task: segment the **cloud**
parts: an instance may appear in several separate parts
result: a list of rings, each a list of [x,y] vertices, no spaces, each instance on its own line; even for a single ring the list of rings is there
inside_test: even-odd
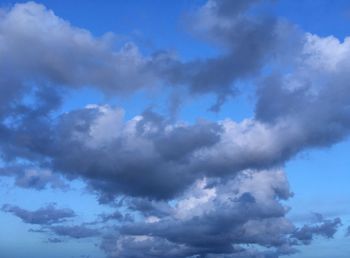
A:
[[[215,41],[226,50],[216,58],[200,59],[185,62],[173,56],[166,50],[160,50],[148,57],[143,55],[135,44],[131,42],[118,42],[118,36],[108,33],[100,37],[96,37],[86,29],[76,27],[63,19],[55,15],[53,11],[40,4],[32,2],[16,4],[11,9],[3,10],[0,21],[2,59],[0,64],[1,70],[1,77],[0,86],[2,91],[0,113],[6,113],[13,108],[11,104],[19,101],[36,87],[40,89],[44,87],[66,89],[77,89],[83,87],[93,87],[107,94],[121,95],[131,93],[143,88],[148,89],[167,84],[182,85],[189,88],[189,92],[197,94],[215,93],[218,97],[217,109],[228,95],[232,95],[235,91],[231,84],[259,72],[270,53],[279,41],[279,31],[274,20],[257,15],[257,19],[245,13],[256,1],[228,3],[224,1],[210,1],[197,11],[194,19],[191,23],[193,28],[198,28],[195,34],[207,35],[205,40]],[[123,46],[117,49],[115,42]],[[255,58],[247,58],[253,54]]]
[[[156,201],[143,198],[132,198],[132,199],[128,201],[126,199],[127,205],[132,211],[137,211],[144,215],[149,216],[163,217],[169,215],[171,212],[171,207],[167,202],[163,201]]]
[[[188,18],[186,26],[195,35],[205,41],[217,47],[219,54],[213,57],[201,58],[185,62],[177,58],[170,54],[162,52],[156,55],[152,60],[155,70],[159,70],[160,76],[173,84],[187,85],[190,93],[195,95],[212,93],[217,96],[217,101],[211,108],[212,111],[218,111],[227,98],[237,94],[237,84],[243,80],[249,80],[258,76],[265,67],[272,62],[284,55],[284,51],[276,51],[287,44],[285,40],[286,34],[298,37],[297,29],[292,26],[273,17],[258,11],[260,6],[258,2],[265,3],[269,1],[222,1],[210,0],[195,12],[190,15],[195,18]]]
[[[314,226],[307,225],[302,228],[298,228],[285,216],[289,209],[280,202],[292,197],[285,174],[281,171],[246,171],[238,176],[219,184],[214,184],[208,179],[199,181],[173,203],[168,214],[157,216],[148,212],[143,213],[144,219],[135,222],[121,225],[115,234],[105,235],[101,247],[111,257],[194,257],[198,256],[211,257],[278,257],[283,254],[291,254],[296,252],[295,245],[306,244],[299,232],[304,232],[306,227],[310,230],[312,235],[319,235],[329,238],[334,234],[338,227],[340,222],[339,218],[332,220],[324,220],[320,225]]]
[[[76,90],[86,87],[94,88],[108,96],[129,94],[143,88],[152,88],[159,84],[158,76],[153,75],[152,71],[145,69],[149,61],[139,51],[136,45],[130,42],[119,42],[116,35],[108,33],[100,37],[95,37],[87,30],[73,26],[67,21],[55,15],[53,11],[40,4],[33,2],[15,4],[10,9],[1,9],[0,26],[0,52],[1,56],[0,67],[0,89],[2,93],[0,97],[0,141],[8,142],[12,131],[3,124],[15,126],[18,117],[26,119],[31,126],[26,130],[36,130],[43,124],[48,122],[48,117],[61,106],[67,90]],[[25,141],[27,136],[23,135],[21,137],[10,140]],[[45,142],[36,143],[44,148]]]
[[[328,219],[321,218],[319,222],[298,227],[285,216],[289,210],[283,203],[292,196],[285,173],[278,168],[295,155],[311,148],[328,147],[347,137],[350,129],[348,75],[350,48],[348,37],[342,42],[333,37],[322,37],[298,31],[294,26],[263,13],[261,1],[220,1],[210,0],[196,11],[188,26],[196,36],[218,48],[218,56],[184,61],[164,50],[147,57],[141,54],[136,45],[129,43],[118,49],[114,46],[113,35],[107,34],[98,38],[86,30],[73,26],[43,6],[32,2],[17,5],[1,13],[0,22],[0,123],[1,176],[14,176],[16,186],[41,190],[49,187],[65,189],[66,185],[60,176],[70,180],[76,178],[84,180],[90,190],[98,195],[100,203],[114,204],[119,197],[118,211],[101,214],[91,225],[104,224],[102,228],[89,228],[87,223],[75,226],[59,224],[76,215],[71,209],[59,209],[51,204],[32,212],[7,203],[1,209],[18,217],[25,223],[41,225],[41,229],[32,231],[73,238],[102,237],[101,247],[109,257],[203,257],[212,258],[256,257],[274,258],[295,252],[298,245],[308,244],[317,236],[332,238],[341,223],[340,218]],[[192,95],[213,93],[218,97],[212,109],[217,111],[227,98],[236,94],[238,84],[245,80],[257,83],[255,115],[238,122],[229,118],[213,122],[200,119],[193,123],[170,119],[150,109],[130,119],[125,118],[123,109],[107,105],[90,105],[61,113],[57,112],[64,101],[67,89],[76,90],[86,86],[93,87],[108,96],[129,94],[140,89],[169,84],[177,94],[186,93]],[[51,237],[47,242],[60,242],[59,238]]]
[[[83,226],[65,226],[61,225],[63,226],[51,226],[49,227],[51,231],[55,234],[59,236],[65,236],[77,239],[93,237],[100,235],[100,231],[97,229],[90,228]]]
[[[76,216],[73,210],[69,209],[60,209],[56,208],[54,204],[50,204],[45,207],[39,209],[34,211],[31,211],[20,208],[20,207],[8,204],[2,206],[2,211],[6,212],[11,213],[17,217],[19,217],[23,222],[31,224],[44,225],[50,225],[63,222],[67,219],[72,218]]]
[[[341,221],[340,218],[336,218],[332,220],[328,220],[326,219],[324,220],[320,223],[316,225],[305,225],[294,233],[294,236],[305,244],[310,244],[310,243],[316,235],[322,236],[326,238],[333,238],[334,234],[336,233],[338,229],[341,225]]]
[[[11,151],[5,150],[8,155],[29,159],[45,165],[48,157],[51,161],[49,169],[62,172],[66,175],[85,178],[95,190],[99,190],[103,195],[112,196],[119,193],[133,196],[169,199],[182,191],[196,180],[204,176],[217,177],[234,174],[243,169],[252,168],[268,167],[283,162],[285,157],[280,155],[289,150],[284,150],[285,146],[294,141],[293,137],[282,145],[278,141],[286,141],[284,136],[280,132],[281,126],[272,127],[253,121],[247,120],[241,123],[228,120],[215,123],[202,121],[192,125],[181,123],[172,124],[163,117],[149,111],[128,121],[124,122],[120,113],[123,111],[106,106],[88,106],[87,108],[66,113],[61,116],[54,124],[54,128],[47,123],[39,130],[51,132],[47,135],[37,135],[26,130],[29,126],[25,123],[11,130],[11,134],[15,137],[25,134],[28,139],[24,142],[18,142],[17,146],[11,145]],[[44,150],[37,143],[43,140],[46,144]],[[109,128],[116,128],[112,132]]]
[[[347,38],[342,42],[333,37],[327,37],[323,38],[310,34],[306,34],[303,49],[297,58],[299,60],[291,72],[283,73],[277,72],[266,79],[257,92],[256,119],[261,122],[272,125],[283,123],[288,124],[287,127],[298,128],[299,132],[299,136],[295,139],[297,151],[309,148],[327,147],[346,138],[349,133],[349,97],[350,91],[348,85],[349,76],[347,71],[349,64],[347,56],[349,56],[349,39]]]
[[[333,107],[340,106],[334,112],[329,101],[329,108],[324,112],[319,109],[317,103],[324,103],[329,95],[326,87],[313,97],[312,103],[308,103],[308,99],[303,87],[286,91],[273,75],[259,89],[257,97],[256,116],[238,123],[229,119],[216,122],[200,121],[194,124],[169,121],[153,112],[148,111],[128,121],[123,120],[123,110],[106,106],[90,106],[63,114],[54,119],[49,116],[49,112],[56,109],[60,102],[60,93],[41,87],[34,90],[34,106],[22,104],[16,107],[16,112],[7,114],[6,119],[13,122],[3,122],[0,135],[1,139],[1,151],[4,160],[10,162],[20,158],[39,165],[46,171],[58,171],[70,177],[80,177],[85,179],[91,187],[100,193],[101,201],[108,202],[119,194],[158,199],[174,198],[197,180],[206,176],[219,178],[231,175],[245,169],[255,169],[270,168],[281,164],[304,149],[321,146],[329,146],[346,136],[346,110],[339,112],[346,105],[346,98]],[[29,30],[28,26],[33,26],[32,32],[26,34],[34,39],[41,38],[33,34],[38,30],[48,30],[49,25],[58,45],[68,42],[68,47],[86,48],[78,44],[86,44],[95,51],[99,50],[100,43],[87,32],[73,27],[40,5],[30,3],[16,6],[4,14],[3,23],[8,23],[14,27],[10,32],[21,37]],[[218,39],[225,49],[225,42],[234,42],[231,47],[235,47],[235,40],[241,38],[233,32],[236,27],[260,28],[260,22],[243,13],[251,7],[250,3],[232,3],[210,1],[198,11],[198,19],[204,23],[203,17],[210,17],[209,24],[204,24],[205,29],[211,31],[217,27],[222,29],[223,37]],[[327,40],[321,44],[322,39],[309,36],[301,53],[296,72],[286,77],[296,85],[303,71],[312,70],[309,74],[318,74],[320,67],[314,64],[317,61],[336,63],[336,61],[318,53],[323,50],[328,43],[334,45],[334,40]],[[38,182],[34,187],[43,188],[46,181],[54,182],[54,177],[41,175],[25,177],[16,181],[23,186],[32,186],[31,179]],[[304,113],[297,119],[288,110],[297,110],[301,106],[315,107]],[[228,19],[224,9],[233,13],[234,20]],[[306,123],[310,117],[318,118],[313,125]],[[240,35],[243,41],[238,44],[246,48],[244,33]],[[332,124],[329,130],[321,125],[324,123]],[[74,86],[74,80],[67,79],[67,84]],[[272,93],[278,94],[279,98],[271,100]],[[209,76],[215,81],[223,76]],[[237,53],[253,53],[248,49]],[[39,23],[35,17],[42,17],[43,22]],[[93,72],[83,71],[89,77]],[[49,39],[45,37],[42,41],[46,44]],[[32,22],[21,24],[24,19]],[[33,74],[30,68],[25,74]],[[221,5],[231,5],[223,9]],[[218,85],[226,85],[218,80]],[[241,64],[239,57],[235,62]],[[342,120],[331,121],[337,117]],[[46,70],[50,64],[44,64]],[[83,63],[89,63],[84,58]]]
[[[36,107],[15,115],[16,123],[8,125],[3,123],[1,150],[5,159],[10,161],[20,157],[40,164],[48,170],[59,171],[71,177],[83,177],[91,187],[100,193],[101,201],[107,202],[113,200],[114,196],[120,194],[157,199],[169,199],[178,195],[197,180],[206,176],[219,178],[232,175],[244,169],[258,169],[269,168],[282,164],[300,152],[311,148],[328,147],[345,138],[349,133],[347,85],[347,65],[348,41],[340,42],[333,37],[323,38],[306,33],[304,44],[299,53],[294,59],[291,72],[281,74],[277,71],[266,78],[258,88],[255,117],[236,122],[230,119],[215,122],[199,121],[193,124],[171,121],[149,110],[127,121],[123,117],[124,110],[107,106],[92,105],[63,114],[54,120],[49,119],[37,111],[45,102]],[[18,180],[18,184],[26,185],[25,181]],[[43,183],[39,183],[37,187],[43,187]],[[36,131],[42,132],[39,136]]]
[[[128,213],[124,215],[124,214],[118,211],[115,211],[115,212],[108,214],[100,214],[101,223],[105,223],[109,221],[113,221],[128,222],[132,222],[134,221],[133,217],[129,214]]]
[[[348,226],[346,232],[345,236],[348,237],[350,236],[350,226]]]
[[[11,135],[15,138],[21,135],[26,135],[26,140],[2,145],[3,150],[8,156],[9,160],[19,157],[44,165],[49,164],[51,170],[60,171],[67,175],[75,177],[83,177],[91,181],[92,188],[105,189],[105,194],[125,193],[136,196],[150,196],[154,198],[167,198],[181,190],[193,180],[191,175],[180,177],[178,168],[191,169],[191,158],[196,150],[208,148],[214,145],[219,139],[217,130],[221,126],[204,121],[192,126],[184,125],[172,125],[163,118],[153,113],[148,112],[127,122],[122,121],[121,110],[105,106],[88,106],[87,108],[66,113],[59,117],[55,124],[42,124],[41,131],[51,133],[38,135],[31,131],[32,119],[28,125],[26,120],[20,122],[18,128],[11,128]],[[166,144],[174,146],[167,150],[163,149]],[[45,142],[45,148],[37,144],[39,142]],[[174,178],[171,182],[167,180],[170,177]],[[111,127],[117,129],[110,132]],[[142,181],[140,177],[148,177]],[[108,179],[111,175],[115,180]],[[51,162],[47,163],[48,158]]]
[[[10,160],[17,157],[46,166],[48,170],[58,171],[70,178],[84,178],[91,188],[100,194],[100,200],[104,202],[112,201],[116,195],[123,194],[131,196],[167,200],[177,196],[197,180],[206,177],[221,179],[234,175],[244,169],[263,169],[278,166],[305,149],[332,145],[341,139],[325,127],[314,127],[308,123],[306,119],[297,120],[289,116],[274,123],[252,119],[246,119],[240,122],[236,122],[230,119],[214,122],[200,120],[193,124],[170,121],[154,112],[148,111],[127,121],[123,119],[123,111],[117,108],[95,105],[63,114],[52,124],[42,124],[40,131],[51,133],[38,135],[30,130],[33,121],[19,121],[19,126],[11,129],[11,137],[15,138],[26,134],[26,141],[11,141],[10,145],[5,144],[1,147]],[[321,141],[327,132],[334,137],[326,141]],[[37,142],[45,142],[45,149],[41,145]],[[313,124],[318,124],[316,115]],[[347,131],[338,131],[343,134]]]
[[[39,190],[45,189],[49,186],[54,189],[58,189],[65,190],[69,187],[67,183],[57,174],[53,174],[51,170],[45,169],[30,168],[28,167],[14,166],[16,167],[6,167],[0,168],[0,176],[11,176],[15,177],[15,182],[16,186],[24,188],[29,188]]]
[[[89,31],[73,26],[68,22],[58,17],[43,5],[31,2],[21,4],[16,4],[9,10],[3,12],[0,23],[1,33],[1,48],[2,56],[1,67],[7,66],[2,71],[11,72],[6,78],[13,74],[15,80],[29,81],[33,80],[37,83],[52,83],[72,87],[94,86],[108,92],[129,92],[152,82],[152,74],[147,72],[144,68],[146,61],[138,51],[137,47],[131,43],[124,45],[119,51],[112,48],[114,35],[110,33],[98,38],[93,36]]]
[[[62,243],[64,241],[58,238],[48,238],[47,241],[49,243],[54,243],[54,244],[58,243]]]

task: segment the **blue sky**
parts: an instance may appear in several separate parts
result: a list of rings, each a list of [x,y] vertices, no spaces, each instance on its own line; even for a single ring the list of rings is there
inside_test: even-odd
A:
[[[189,0],[171,1],[48,1],[31,2],[21,1],[0,1],[0,90],[3,96],[0,100],[0,208],[0,252],[4,258],[45,257],[135,257],[276,258],[280,257],[305,258],[348,257],[350,228],[349,151],[350,115],[349,111],[350,87],[348,83],[350,4],[346,0],[266,1]]]

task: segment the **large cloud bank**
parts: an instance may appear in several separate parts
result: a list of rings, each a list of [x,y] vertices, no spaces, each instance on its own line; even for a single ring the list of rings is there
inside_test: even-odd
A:
[[[191,32],[198,37],[216,46],[221,52],[215,57],[184,61],[166,51],[160,51],[149,56],[144,56],[134,43],[128,43],[119,49],[115,47],[114,35],[110,33],[98,38],[85,29],[75,27],[41,5],[32,2],[16,5],[0,13],[0,151],[2,159],[1,176],[13,176],[17,186],[42,190],[48,187],[67,189],[67,181],[76,178],[82,179],[98,197],[100,202],[118,206],[119,211],[113,214],[103,214],[89,225],[71,225],[66,221],[76,216],[72,210],[57,209],[53,204],[33,212],[10,204],[3,206],[2,210],[18,217],[24,222],[41,227],[35,231],[53,235],[47,241],[60,242],[59,237],[75,238],[96,237],[101,239],[101,247],[109,257],[264,257],[268,258],[294,253],[298,245],[309,244],[315,236],[332,237],[341,223],[339,219],[323,219],[314,224],[298,227],[285,217],[289,210],[283,202],[293,196],[282,168],[284,163],[302,151],[313,148],[328,147],[344,139],[350,132],[349,37],[342,42],[334,37],[321,37],[300,31],[292,25],[263,13],[260,8],[268,3],[257,1],[210,1],[198,9],[188,22]],[[218,112],[221,105],[236,95],[236,83],[253,82],[256,86],[255,115],[240,122],[228,118],[220,121],[199,120],[194,123],[173,120],[150,109],[130,119],[124,119],[124,109],[107,105],[90,105],[58,114],[67,91],[91,87],[104,94],[118,96],[144,90],[170,87],[188,95],[214,94],[217,98],[211,109]]]

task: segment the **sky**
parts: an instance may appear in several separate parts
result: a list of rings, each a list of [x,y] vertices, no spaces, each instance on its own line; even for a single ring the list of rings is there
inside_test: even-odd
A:
[[[57,1],[49,0],[32,2],[0,0],[0,252],[2,258],[151,258],[330,258],[346,258],[350,252],[350,190],[349,186],[350,82],[350,2],[345,0],[205,0]]]

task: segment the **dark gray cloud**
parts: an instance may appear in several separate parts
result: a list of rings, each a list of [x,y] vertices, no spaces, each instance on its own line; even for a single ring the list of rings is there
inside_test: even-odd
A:
[[[189,192],[189,196],[178,202],[176,209],[171,216],[163,218],[158,221],[144,222],[124,226],[119,230],[122,235],[162,238],[176,245],[183,245],[192,248],[192,255],[203,255],[209,253],[235,253],[236,249],[233,245],[245,244],[276,245],[276,246],[284,244],[285,240],[280,236],[293,229],[293,226],[283,218],[286,211],[277,201],[273,201],[273,196],[277,197],[278,193],[271,188],[262,195],[249,189],[244,187],[241,189],[235,189],[235,180],[221,187],[215,188],[205,188],[202,182],[198,183],[197,187],[194,191],[198,191],[197,196],[193,197],[193,192]],[[277,173],[271,176],[272,183],[276,188],[283,187],[288,193],[288,186],[283,183],[282,175]],[[250,174],[239,179],[255,185],[259,181],[258,176]],[[238,192],[236,196],[233,192]],[[255,229],[259,226],[259,230]]]
[[[8,204],[2,205],[2,211],[10,213],[20,218],[23,222],[31,224],[44,225],[49,225],[63,222],[70,218],[72,218],[76,216],[73,210],[69,209],[60,209],[56,208],[54,204],[50,204],[45,207],[39,209],[34,211],[31,211],[20,208],[20,207]]]
[[[236,83],[243,80],[250,79],[260,74],[261,70],[274,60],[276,55],[282,56],[284,52],[277,53],[276,50],[286,43],[284,39],[285,34],[297,34],[296,29],[270,16],[261,14],[256,9],[253,16],[250,11],[259,2],[267,2],[265,1],[222,1],[210,0],[193,15],[194,18],[187,20],[191,25],[185,24],[191,28],[191,32],[204,40],[213,44],[219,48],[219,55],[205,59],[198,59],[185,62],[175,58],[173,55],[162,52],[155,55],[151,63],[155,70],[159,70],[160,76],[173,84],[187,85],[191,94],[203,94],[212,93],[217,96],[217,101],[211,108],[212,111],[218,111],[227,98],[234,96],[237,92]]]
[[[64,237],[68,237],[78,239],[83,238],[96,237],[102,234],[101,233],[100,229],[87,227],[86,225],[73,225],[73,226],[65,224],[67,220],[76,216],[73,210],[69,209],[57,209],[54,204],[50,204],[45,207],[39,209],[35,211],[29,211],[13,205],[6,204],[2,207],[2,211],[11,213],[16,216],[22,219],[23,222],[30,224],[40,225],[41,227],[37,229],[30,229],[29,232],[48,234],[53,234],[57,236]],[[98,223],[104,223],[110,220],[120,220],[124,217],[122,214],[120,219],[115,212],[113,214],[101,216],[102,220]],[[64,241],[60,238],[54,237],[50,237],[46,240],[50,243],[59,243]],[[96,223],[87,223],[90,224],[98,224]]]
[[[49,231],[47,229],[43,228],[35,229],[31,228],[27,231],[29,232],[38,233],[46,233]]]
[[[62,239],[56,238],[48,238],[47,241],[49,243],[55,243],[53,244],[57,243],[61,243],[64,241]]]
[[[349,132],[348,111],[346,59],[328,58],[327,53],[337,47],[347,51],[348,44],[311,35],[305,35],[305,43],[294,64],[293,73],[279,76],[273,75],[266,79],[257,92],[256,117],[238,123],[228,119],[214,123],[201,121],[192,125],[170,121],[150,111],[144,113],[128,121],[123,120],[123,111],[106,106],[92,106],[66,113],[53,120],[37,111],[48,104],[39,104],[35,107],[26,107],[23,112],[10,117],[17,122],[10,125],[3,124],[1,149],[4,159],[10,161],[19,157],[37,163],[50,170],[62,172],[69,177],[81,177],[87,180],[92,188],[98,191],[103,202],[109,202],[118,194],[161,199],[169,199],[179,194],[196,180],[205,176],[220,177],[234,174],[243,169],[256,169],[267,168],[282,164],[299,152],[309,148],[332,145],[345,137]],[[26,180],[18,180],[19,185],[32,185]],[[38,179],[38,188],[45,184]],[[40,91],[36,95],[41,96],[45,91]],[[331,82],[336,85],[330,88]],[[37,130],[43,133],[36,134]]]
[[[89,228],[85,226],[67,226],[62,225],[58,226],[51,226],[49,227],[51,231],[55,234],[59,236],[65,236],[77,239],[93,237],[99,236],[101,234],[99,230],[97,229]]]
[[[101,194],[101,200],[112,200],[116,194],[127,194],[132,196],[147,197],[158,199],[167,199],[177,195],[196,180],[205,176],[216,177],[233,174],[243,169],[267,167],[284,161],[283,153],[288,151],[289,139],[287,142],[279,126],[273,127],[252,120],[239,123],[229,120],[216,123],[201,121],[193,125],[181,123],[173,124],[157,114],[148,111],[142,115],[125,122],[123,120],[123,111],[106,106],[91,106],[84,109],[69,112],[61,116],[53,125],[43,123],[40,131],[46,131],[51,133],[38,135],[27,131],[31,124],[27,125],[27,121],[22,121],[17,128],[11,128],[11,136],[26,135],[26,141],[21,141],[14,144],[3,146],[3,151],[7,153],[9,160],[18,157],[46,165],[53,171],[60,171],[70,177],[81,177],[87,180],[92,188],[98,190]],[[45,149],[40,146],[36,142],[45,142]],[[259,136],[264,133],[263,139]]]
[[[128,207],[133,211],[137,211],[144,215],[148,216],[152,216],[163,217],[170,214],[171,212],[171,207],[167,202],[155,201],[147,199],[136,198],[132,198],[127,204]]]
[[[1,47],[2,58],[0,66],[2,79],[0,85],[2,91],[0,113],[8,113],[12,108],[14,102],[18,102],[35,87],[44,88],[52,88],[59,85],[61,89],[69,88],[94,87],[108,94],[127,94],[142,88],[153,88],[160,85],[171,84],[189,86],[189,92],[197,94],[214,93],[219,97],[216,109],[224,102],[227,96],[235,93],[233,83],[240,79],[244,79],[259,72],[275,47],[280,44],[281,32],[277,22],[273,19],[258,15],[254,17],[245,13],[258,1],[209,1],[206,5],[199,9],[191,22],[193,28],[192,32],[199,35],[205,35],[204,40],[213,41],[225,50],[216,57],[185,62],[171,55],[166,51],[147,57],[141,54],[134,43],[126,43],[119,49],[115,48],[116,36],[111,33],[98,37],[93,36],[89,31],[73,26],[68,22],[56,16],[53,11],[48,10],[45,6],[31,2],[15,5],[10,9],[3,11],[0,23]]]
[[[336,233],[338,229],[341,225],[341,221],[340,218],[336,218],[332,220],[324,220],[320,223],[315,225],[305,225],[294,233],[293,236],[305,244],[310,244],[314,237],[317,236],[322,236],[326,238],[333,238],[334,234]]]
[[[306,34],[303,49],[297,57],[298,61],[293,68],[292,72],[286,73],[277,72],[265,80],[257,91],[256,119],[261,122],[272,125],[284,123],[288,129],[284,132],[289,136],[293,130],[295,134],[294,144],[290,144],[290,152],[293,153],[307,148],[328,147],[344,139],[349,133],[350,126],[349,113],[349,73],[347,72],[349,65],[348,59],[349,49],[349,43],[346,41],[342,43],[337,39],[332,37],[328,37],[322,38],[315,35]],[[339,55],[339,51],[343,52]]]
[[[86,225],[92,225],[101,224],[103,225],[107,223],[108,222],[110,222],[114,224],[119,222],[120,223],[132,222],[134,221],[134,217],[132,214],[118,211],[117,209],[116,211],[115,211],[111,213],[101,213],[95,221],[91,222],[83,223]]]
[[[78,110],[64,114],[52,125],[45,123],[41,125],[40,131],[51,132],[38,135],[31,131],[32,121],[21,120],[17,128],[11,128],[10,134],[15,138],[21,135],[26,135],[26,141],[18,141],[9,145],[5,143],[2,147],[9,161],[19,157],[45,165],[55,171],[60,171],[69,176],[78,177],[83,176],[90,181],[94,189],[105,189],[102,193],[109,194],[125,193],[136,196],[148,196],[161,199],[167,198],[177,193],[183,189],[195,179],[197,175],[185,174],[187,170],[192,170],[191,160],[193,155],[196,151],[208,148],[215,145],[219,140],[219,131],[220,125],[203,121],[195,125],[173,125],[160,116],[158,121],[151,116],[158,116],[148,112],[127,122],[123,122],[123,111],[119,109],[114,109],[107,106],[91,106],[84,109]],[[45,142],[44,148],[37,142]],[[140,177],[146,178],[140,181]],[[167,144],[170,148],[166,149]]]
[[[63,114],[52,124],[42,123],[40,130],[49,134],[34,134],[25,120],[19,122],[19,126],[11,129],[10,135],[15,138],[21,135],[26,135],[26,141],[11,141],[10,145],[5,143],[2,147],[9,160],[19,157],[47,168],[48,170],[60,172],[70,178],[84,178],[91,188],[99,193],[101,202],[111,202],[119,194],[156,199],[170,199],[178,195],[198,179],[208,177],[222,179],[245,169],[259,169],[270,168],[281,164],[299,152],[312,147],[327,146],[341,140],[337,136],[326,142],[321,141],[326,129],[314,128],[318,131],[308,131],[303,128],[310,126],[305,120],[284,119],[272,124],[250,118],[238,123],[228,119],[216,122],[200,121],[194,124],[174,123],[150,111],[127,121],[123,120],[123,110],[107,106],[88,106],[88,107]],[[37,142],[45,142],[44,148]]]
[[[297,251],[295,247],[301,244],[308,244],[302,236],[308,231],[313,236],[319,235],[328,238],[333,236],[339,226],[340,219],[329,220],[325,219],[317,225],[309,225],[299,228],[284,216],[289,210],[279,201],[287,199],[291,196],[287,180],[282,171],[264,171],[256,172],[248,171],[217,186],[210,186],[210,181],[199,181],[181,197],[177,199],[167,215],[163,214],[159,216],[148,212],[144,213],[145,219],[137,222],[121,225],[116,233],[104,236],[101,248],[106,251],[109,257],[235,257],[279,257],[283,255],[292,254]]]
[[[311,134],[305,135],[303,124],[288,120],[272,124],[261,118],[260,108],[263,97],[259,97],[257,107],[257,120],[249,119],[237,123],[228,119],[220,122],[199,122],[192,125],[172,122],[150,111],[125,122],[122,115],[123,111],[105,106],[93,106],[65,113],[55,119],[47,114],[56,109],[61,100],[61,91],[50,91],[51,87],[38,87],[33,90],[35,106],[20,104],[16,105],[16,112],[7,114],[6,119],[14,122],[2,124],[0,149],[3,159],[9,163],[21,158],[50,171],[61,172],[71,178],[77,177],[84,178],[92,188],[98,191],[102,202],[112,201],[115,195],[121,194],[158,199],[169,199],[179,194],[200,177],[220,177],[234,174],[243,169],[255,169],[268,168],[282,163],[306,147],[313,147],[321,144],[317,140],[323,135]],[[224,48],[234,49],[235,54],[254,56],[254,62],[263,62],[253,50],[263,53],[265,35],[270,40],[271,27],[265,30],[260,27],[271,19],[256,20],[245,13],[251,4],[236,3],[224,9],[233,12],[232,18],[222,11],[221,5],[231,5],[231,3],[210,1],[198,11],[197,22],[205,22],[205,17],[209,18],[209,24],[203,24],[205,31],[210,31],[209,37],[216,38],[212,33],[221,33],[218,42]],[[98,48],[100,42],[86,32],[73,27],[56,17],[42,6],[32,3],[25,5],[18,5],[6,14],[3,22],[15,27],[9,31],[21,38],[29,26],[34,26],[33,33],[27,36],[36,39],[35,30],[48,30],[44,21],[43,29],[38,25],[37,16],[56,21],[51,29],[55,31],[57,22],[62,28],[57,34],[57,45],[68,41],[70,47],[89,42],[89,48]],[[33,178],[22,177],[17,180],[19,185],[43,188],[48,180],[52,182],[54,178],[47,179],[41,174]],[[226,85],[221,79],[226,77],[210,75],[204,82],[217,81],[217,85]],[[235,64],[242,68],[243,57],[234,59]],[[67,74],[66,84],[75,85]],[[215,70],[218,66],[220,71],[225,71],[215,63],[210,71]],[[33,19],[32,24],[20,23],[27,19]],[[235,28],[250,31],[238,33]],[[27,67],[26,74],[33,74],[32,70]],[[305,145],[305,138],[312,143]],[[48,40],[46,36],[42,41],[46,44]],[[50,64],[43,63],[46,70]],[[260,39],[250,39],[250,35]],[[83,74],[93,74],[89,70]],[[211,73],[203,72],[204,77]],[[58,80],[51,83],[63,83]],[[248,48],[241,51],[240,47]],[[250,46],[248,42],[258,47]],[[315,136],[315,140],[308,139]],[[28,13],[33,13],[29,18]]]
[[[113,220],[122,221],[124,218],[123,214],[121,212],[117,211],[114,212],[110,214],[101,214],[100,216],[102,220],[102,222],[107,222],[105,221]]]

